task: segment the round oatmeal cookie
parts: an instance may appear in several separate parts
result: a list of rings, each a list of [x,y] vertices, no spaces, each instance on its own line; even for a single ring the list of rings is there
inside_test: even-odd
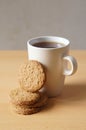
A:
[[[16,88],[12,90],[11,89],[10,94],[11,102],[16,105],[31,105],[35,103],[40,99],[40,95],[39,92],[34,93],[25,91],[23,89],[19,88]]]
[[[19,70],[19,74],[18,77],[20,85],[24,90],[31,92],[35,92],[42,88],[43,84],[44,86],[45,81],[46,77],[45,79],[45,74],[44,69],[42,65],[42,64],[37,61],[33,60],[29,60],[26,64],[25,62],[23,65],[22,64]]]
[[[31,108],[42,107],[46,105],[47,105],[48,100],[48,96],[44,93],[41,93],[40,91],[40,99],[38,100],[39,101],[34,104],[29,106]]]
[[[40,109],[42,108],[30,108],[27,106],[21,106],[15,105],[11,105],[11,110],[12,110],[18,114],[27,115],[35,114],[36,113],[42,110]]]

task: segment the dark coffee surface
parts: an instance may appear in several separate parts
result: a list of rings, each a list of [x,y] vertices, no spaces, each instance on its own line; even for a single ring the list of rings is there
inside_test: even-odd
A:
[[[53,42],[41,42],[37,43],[34,43],[33,46],[41,48],[59,48],[65,46],[61,43]]]

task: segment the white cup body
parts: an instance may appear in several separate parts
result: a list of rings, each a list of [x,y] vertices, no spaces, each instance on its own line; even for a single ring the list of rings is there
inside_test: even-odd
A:
[[[35,38],[30,40],[27,42],[28,54],[28,59],[31,60],[36,60],[40,62],[40,63],[44,65],[46,73],[46,78],[45,89],[47,93],[49,96],[50,97],[54,97],[60,94],[62,90],[64,85],[65,75],[63,74],[64,72],[64,62],[63,58],[68,55],[69,49],[69,40],[68,40],[64,38],[58,37],[47,36],[43,36],[41,37]],[[35,48],[34,43],[43,42],[41,41],[45,42],[54,41],[52,42],[62,43],[63,45],[62,47],[56,48],[46,48],[36,47]]]

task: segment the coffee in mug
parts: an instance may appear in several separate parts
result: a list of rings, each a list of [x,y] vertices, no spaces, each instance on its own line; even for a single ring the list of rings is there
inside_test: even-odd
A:
[[[70,41],[68,39],[60,37],[50,36],[42,36],[40,37],[34,38],[28,41],[27,40],[28,55],[28,59],[31,60],[36,60],[40,62],[40,63],[44,65],[46,72],[46,82],[43,90],[47,90],[46,91],[49,97],[54,97],[60,94],[61,93],[64,86],[65,76],[73,75],[76,71],[77,69],[77,62],[75,58],[74,57],[69,55]],[[67,68],[68,62],[70,65],[70,69]]]
[[[33,44],[33,46],[41,48],[60,48],[64,46],[64,44],[51,41],[52,42],[40,42]]]

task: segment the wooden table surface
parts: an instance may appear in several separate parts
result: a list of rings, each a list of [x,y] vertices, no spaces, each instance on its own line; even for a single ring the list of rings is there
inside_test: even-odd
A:
[[[45,109],[40,112],[36,114],[25,116],[16,114],[10,111],[9,97],[9,93],[12,88],[19,86],[19,84],[17,80],[18,69],[19,69],[20,64],[27,60],[27,52],[25,51],[0,51],[0,130],[86,130],[86,51],[71,51],[70,55],[71,54],[72,55],[77,59],[78,63],[78,69],[77,73],[72,76],[66,77],[65,84],[63,91],[59,97],[50,99],[49,100],[48,106]]]

